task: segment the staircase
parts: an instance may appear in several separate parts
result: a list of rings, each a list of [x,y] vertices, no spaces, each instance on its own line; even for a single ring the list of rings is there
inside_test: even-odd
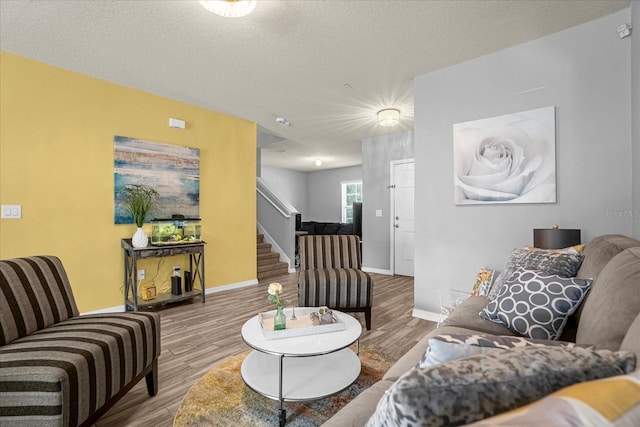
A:
[[[279,261],[280,253],[272,252],[271,249],[272,244],[264,242],[264,235],[260,234],[257,234],[257,277],[259,281],[270,277],[288,274],[288,263]]]

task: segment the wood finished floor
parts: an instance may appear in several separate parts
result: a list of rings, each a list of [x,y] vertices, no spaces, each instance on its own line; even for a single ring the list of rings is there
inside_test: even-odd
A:
[[[199,299],[168,306],[156,311],[161,315],[161,354],[159,358],[159,393],[154,397],[148,397],[144,380],[139,383],[94,425],[99,427],[136,426],[148,426],[159,427],[172,426],[174,415],[184,396],[193,384],[200,378],[218,361],[249,349],[240,336],[240,328],[246,320],[259,312],[274,309],[267,299],[267,284],[276,281],[283,284],[285,298],[292,303],[297,301],[297,275],[293,273],[267,279],[256,285],[207,295],[206,303],[202,304]],[[352,313],[364,325],[360,343],[378,349],[397,359],[436,325],[432,322],[412,317],[413,301],[413,277],[389,276],[372,274],[374,281],[374,299],[372,331],[365,330],[363,313]]]

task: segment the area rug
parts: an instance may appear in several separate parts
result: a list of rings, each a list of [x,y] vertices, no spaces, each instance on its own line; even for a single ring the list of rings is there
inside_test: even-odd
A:
[[[250,351],[230,357],[218,363],[202,378],[192,386],[184,398],[176,413],[173,427],[202,426],[277,426],[279,422],[278,415],[278,402],[264,397],[249,389],[242,380],[240,370],[242,362]],[[393,359],[376,350],[360,345],[361,373],[355,383],[340,393],[320,400],[305,402],[284,402],[284,408],[287,412],[286,427],[296,427],[319,426],[359,394],[379,380],[393,363]]]

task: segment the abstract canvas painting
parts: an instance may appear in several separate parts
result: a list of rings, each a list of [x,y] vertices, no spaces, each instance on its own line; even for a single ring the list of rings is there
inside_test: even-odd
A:
[[[150,186],[159,193],[158,208],[150,213],[151,218],[171,218],[173,214],[182,215],[186,218],[199,218],[199,183],[200,179],[199,156],[199,149],[166,144],[119,136],[114,136],[114,178],[115,224],[133,223],[133,219],[126,210],[123,203],[120,190],[130,184],[137,184]]]
[[[455,202],[458,205],[514,203],[554,203],[556,199],[555,138],[555,106],[550,106],[533,110],[455,124],[453,130],[454,183]]]

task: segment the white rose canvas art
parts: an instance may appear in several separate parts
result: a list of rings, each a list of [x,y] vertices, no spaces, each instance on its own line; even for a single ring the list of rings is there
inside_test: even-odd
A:
[[[513,203],[556,203],[555,152],[555,106],[550,106],[533,110],[466,122],[453,125],[454,183],[455,201],[456,205]]]

